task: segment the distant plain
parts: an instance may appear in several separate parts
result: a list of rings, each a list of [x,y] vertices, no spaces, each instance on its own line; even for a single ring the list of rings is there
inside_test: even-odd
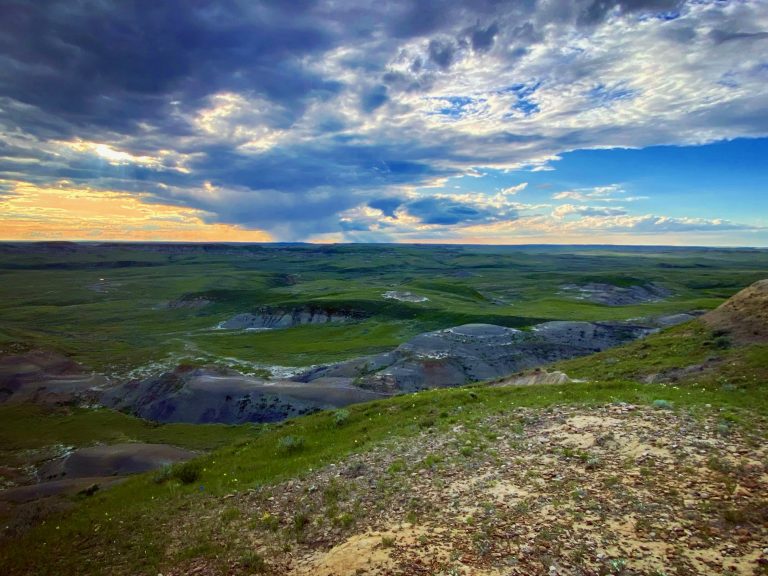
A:
[[[547,320],[620,320],[712,308],[741,288],[765,276],[768,265],[768,250],[652,247],[552,246],[497,247],[489,246],[303,245],[155,245],[42,243],[0,245],[0,351],[37,347],[58,350],[89,368],[117,378],[187,362],[224,364],[246,372],[269,371],[272,366],[302,367],[386,351],[422,332],[473,322],[491,323],[520,328]],[[309,307],[360,313],[363,317],[350,324],[308,325],[269,331],[217,330],[218,325],[232,316],[264,307],[280,308]],[[625,306],[606,306],[584,300],[561,287],[592,282],[629,286],[657,282],[672,291],[672,296],[662,301]],[[382,297],[390,290],[406,291],[429,299],[424,302],[403,302]]]

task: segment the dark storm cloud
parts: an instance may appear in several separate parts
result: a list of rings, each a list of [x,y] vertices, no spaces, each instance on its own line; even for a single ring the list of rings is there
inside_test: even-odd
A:
[[[387,86],[379,85],[369,90],[362,96],[361,101],[362,109],[366,112],[371,112],[382,106],[388,99]]]
[[[243,154],[224,146],[207,148],[200,158],[190,164],[191,175],[151,171],[153,178],[144,181],[164,181],[168,186],[153,187],[151,191],[158,201],[179,204],[204,210],[212,215],[211,221],[243,225],[270,231],[285,239],[294,240],[313,234],[339,229],[339,213],[365,203],[393,215],[400,201],[373,200],[382,189],[422,182],[438,177],[461,174],[457,170],[432,166],[430,159],[448,155],[447,149],[380,143],[376,145],[350,144],[332,138],[316,144],[308,144],[287,149],[276,148],[256,156]],[[202,175],[217,189],[215,193],[200,194],[197,179]],[[416,205],[418,216],[433,222],[440,218],[436,211],[432,217],[428,217],[428,206]],[[448,214],[459,215],[459,208],[446,207],[442,215],[446,224],[450,221]],[[112,173],[110,183],[122,189],[120,179]],[[100,180],[106,184],[106,175]]]
[[[389,31],[394,37],[405,38],[416,36],[424,36],[441,29],[450,23],[456,6],[452,3],[447,3],[441,0],[423,0],[414,2],[400,2],[401,9],[398,15],[390,22]]]
[[[334,229],[338,223],[337,214],[360,203],[360,198],[353,195],[327,194],[321,189],[317,193],[300,195],[278,190],[255,190],[241,188],[227,190],[222,195],[212,199],[204,198],[190,204],[197,208],[201,208],[215,214],[211,221],[250,226],[271,231],[279,230],[282,238],[293,240],[312,234]]]
[[[471,31],[470,35],[472,47],[474,50],[483,52],[489,50],[493,45],[496,37],[499,31],[497,23],[494,23],[485,28],[477,27]]]
[[[423,224],[434,224],[449,225],[480,220],[486,219],[487,215],[484,211],[462,202],[458,202],[437,198],[427,198],[411,202],[407,206],[408,213],[420,219]]]
[[[409,201],[403,204],[402,208],[410,215],[419,219],[421,223],[429,225],[462,225],[488,223],[503,220],[515,220],[518,216],[516,211],[508,208],[501,210],[443,196],[432,196]]]
[[[140,121],[162,122],[167,131],[185,130],[168,121],[171,102],[176,101],[187,107],[197,106],[206,96],[221,90],[246,90],[280,101],[298,115],[309,97],[337,92],[340,83],[309,72],[298,61],[304,55],[329,48],[334,43],[329,33],[308,18],[297,17],[281,3],[263,3],[252,10],[249,4],[231,1],[215,3],[201,2],[136,0],[108,2],[6,2],[0,27],[0,47],[5,65],[0,66],[0,94],[69,122],[72,133],[89,126],[122,131],[131,130]],[[35,127],[22,115],[27,132]],[[310,11],[312,3],[306,3],[304,9]]]
[[[768,32],[763,31],[757,32],[733,32],[714,29],[710,32],[710,36],[717,44],[733,41],[753,41],[768,39]]]
[[[453,62],[457,47],[451,40],[441,39],[432,39],[429,44],[429,51],[430,59],[439,67],[443,69],[449,68]]]
[[[587,6],[582,9],[579,19],[580,23],[587,24],[594,24],[603,20],[607,15],[613,11],[633,13],[634,12],[673,13],[681,7],[683,0],[592,0]]]
[[[346,144],[331,140],[320,143],[292,147],[288,149],[274,149],[256,156],[242,154],[224,147],[207,149],[205,155],[191,164],[193,172],[205,174],[214,184],[222,186],[240,186],[255,189],[275,189],[299,194],[317,187],[330,186],[336,189],[376,189],[383,185],[404,184],[442,175],[445,170],[439,170],[427,163],[408,159],[422,155],[429,158],[438,153],[436,149],[387,146],[383,144],[372,146]]]
[[[386,217],[402,220],[399,216],[407,215],[417,219],[419,223],[431,226],[465,226],[487,224],[502,221],[513,221],[519,218],[518,210],[511,204],[493,206],[481,203],[473,203],[464,198],[454,198],[443,195],[433,195],[416,198],[386,197],[370,201],[367,205],[372,208],[380,210]],[[366,217],[365,221],[355,220],[345,221],[345,231],[364,230],[370,229],[371,219]],[[394,224],[376,221],[377,227],[390,227]]]
[[[340,221],[340,228],[345,232],[354,232],[369,231],[370,227],[367,223],[352,221]]]
[[[380,210],[385,215],[389,217],[395,217],[395,212],[406,200],[399,198],[381,198],[373,200],[368,203],[369,207]]]

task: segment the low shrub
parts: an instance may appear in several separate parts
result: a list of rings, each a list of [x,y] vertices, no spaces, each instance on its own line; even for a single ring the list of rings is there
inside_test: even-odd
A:
[[[345,425],[348,421],[350,417],[350,412],[345,409],[338,409],[333,414],[333,421],[335,426],[341,426]]]
[[[156,470],[153,476],[153,481],[157,484],[162,484],[171,479],[173,474],[173,467],[170,465],[165,465],[160,468]]]
[[[343,512],[337,516],[333,519],[333,523],[344,528],[348,528],[353,525],[355,521],[355,517],[351,513],[347,512]]]
[[[172,467],[172,477],[178,480],[184,484],[191,484],[199,480],[201,473],[201,467],[199,463],[195,462],[185,462]]]
[[[291,454],[299,451],[303,449],[305,445],[305,441],[303,437],[299,436],[294,436],[288,435],[279,439],[278,444],[278,452],[285,454]]]
[[[304,534],[305,529],[310,523],[310,517],[304,512],[297,512],[294,516],[292,520],[291,525],[292,531],[297,541],[302,541]]]
[[[730,339],[726,336],[717,336],[712,342],[712,346],[717,349],[723,350],[731,348],[732,344]]]
[[[264,573],[267,569],[266,563],[263,557],[259,553],[251,551],[245,554],[240,558],[240,565],[244,568],[252,573]]]

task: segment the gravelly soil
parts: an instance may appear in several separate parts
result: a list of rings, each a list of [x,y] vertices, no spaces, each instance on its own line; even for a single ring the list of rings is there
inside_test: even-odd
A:
[[[460,424],[445,433],[428,428],[415,442],[390,444],[283,484],[236,493],[193,512],[177,529],[168,556],[175,559],[164,575],[264,573],[320,576],[353,574],[444,575],[631,575],[768,574],[768,453],[763,431],[730,426],[714,408],[703,416],[620,404],[594,408],[521,409],[497,415],[472,428]],[[184,553],[203,539],[229,551],[218,557]]]

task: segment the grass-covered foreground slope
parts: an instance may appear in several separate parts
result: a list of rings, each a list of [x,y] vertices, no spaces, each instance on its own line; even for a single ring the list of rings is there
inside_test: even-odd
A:
[[[729,337],[709,328],[702,321],[697,321],[672,328],[652,337],[587,357],[561,362],[556,366],[572,377],[596,382],[621,380],[648,383],[661,382],[670,387],[687,388],[687,394],[694,395],[710,392],[722,392],[731,394],[733,403],[736,397],[749,398],[756,408],[764,409],[765,386],[768,381],[768,346],[764,344],[741,345],[733,343]]]
[[[558,386],[482,386],[425,392],[318,414],[263,427],[173,473],[147,474],[81,501],[74,510],[0,546],[0,561],[7,574],[349,574],[348,566],[374,574],[760,574],[768,540],[766,503],[768,458],[764,450],[767,421],[765,344],[737,345],[698,321],[592,357],[563,363],[557,367],[589,381]],[[702,369],[681,374],[670,371],[699,364]]]
[[[0,244],[0,352],[34,347],[62,352],[89,368],[120,378],[139,368],[157,371],[185,361],[220,361],[243,369],[265,365],[305,366],[386,351],[422,332],[476,321],[521,328],[545,320],[616,320],[711,308],[746,285],[763,277],[768,267],[768,251],[679,248],[415,246],[359,245],[150,245],[42,243],[21,245]],[[331,310],[352,310],[363,316],[349,325],[302,326],[268,333],[214,330],[221,321],[261,307],[319,307]],[[664,285],[673,295],[662,301],[621,306],[606,306],[578,298],[578,292],[563,291],[563,286],[605,283],[621,287],[652,283]],[[422,302],[403,302],[382,297],[388,291],[409,292],[428,299]]]

